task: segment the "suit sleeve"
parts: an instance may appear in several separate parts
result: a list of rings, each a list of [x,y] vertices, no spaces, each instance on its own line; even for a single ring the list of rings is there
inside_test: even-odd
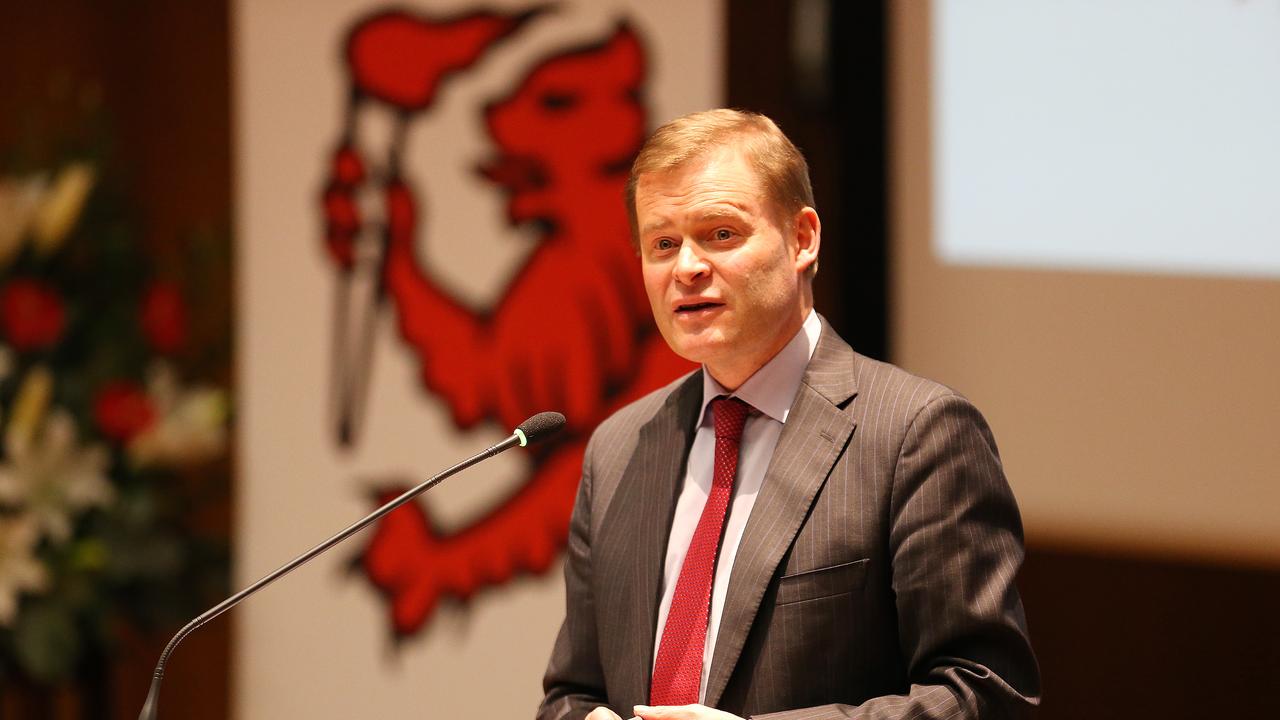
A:
[[[978,411],[966,399],[947,393],[924,405],[908,426],[894,471],[890,508],[889,541],[901,653],[906,662],[909,686],[905,694],[872,698],[859,705],[829,705],[755,716],[772,720],[835,720],[840,718],[940,720],[1030,717],[1039,702],[1040,680],[1014,580],[1023,557],[1022,526],[1014,498],[1003,473],[992,434]]]
[[[599,656],[596,620],[591,579],[591,495],[592,443],[588,443],[583,462],[583,472],[571,517],[565,564],[566,615],[553,649],[543,681],[544,697],[536,716],[537,720],[579,720],[601,705],[607,705],[604,678]]]

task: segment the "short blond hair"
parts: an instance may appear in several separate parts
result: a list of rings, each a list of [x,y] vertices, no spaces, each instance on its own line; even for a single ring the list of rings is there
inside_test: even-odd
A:
[[[762,183],[767,199],[786,218],[804,208],[815,206],[807,162],[803,155],[771,119],[758,113],[735,109],[714,109],[689,114],[666,123],[653,132],[641,148],[632,166],[626,187],[626,204],[630,222],[633,244],[638,244],[638,222],[636,206],[636,188],[641,175],[673,170],[689,162],[699,160],[724,147],[736,147],[743,152]]]

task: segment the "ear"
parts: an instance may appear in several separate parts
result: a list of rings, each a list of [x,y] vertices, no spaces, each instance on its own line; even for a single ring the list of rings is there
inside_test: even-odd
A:
[[[821,241],[821,222],[816,210],[811,207],[804,207],[794,215],[793,224],[792,239],[796,248],[795,263],[796,271],[811,276],[816,270]]]

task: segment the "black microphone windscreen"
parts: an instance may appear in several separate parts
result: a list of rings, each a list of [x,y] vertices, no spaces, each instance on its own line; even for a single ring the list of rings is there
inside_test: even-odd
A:
[[[545,437],[558,431],[566,424],[565,416],[557,412],[548,411],[536,414],[525,421],[517,428],[526,438],[528,443],[537,442]]]

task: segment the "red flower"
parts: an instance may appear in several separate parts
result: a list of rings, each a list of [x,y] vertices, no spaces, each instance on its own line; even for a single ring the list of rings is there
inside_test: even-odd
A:
[[[155,423],[156,411],[147,395],[137,383],[125,380],[118,380],[106,384],[99,391],[94,403],[94,413],[95,419],[103,435],[118,442],[125,443]]]
[[[155,351],[162,353],[174,353],[185,344],[188,332],[188,318],[185,304],[179,288],[174,284],[163,282],[155,282],[147,291],[142,302],[141,323],[143,332],[148,342]]]
[[[52,288],[35,280],[20,279],[9,283],[0,292],[0,323],[10,344],[19,351],[24,351],[48,348],[59,340],[65,325],[65,310],[62,300]]]

